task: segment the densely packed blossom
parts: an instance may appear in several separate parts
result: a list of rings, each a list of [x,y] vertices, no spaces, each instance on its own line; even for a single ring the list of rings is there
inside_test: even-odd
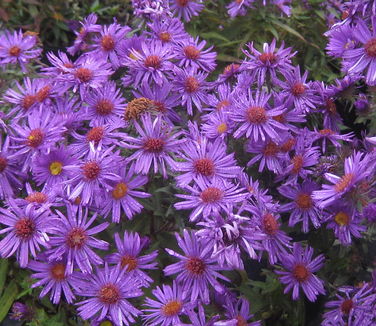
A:
[[[0,95],[0,156],[0,257],[9,260],[13,270],[26,269],[17,301],[29,296],[44,298],[39,302],[14,302],[10,318],[23,321],[38,320],[41,306],[48,300],[60,307],[70,304],[79,317],[92,325],[256,326],[275,324],[275,297],[298,300],[298,309],[318,300],[325,311],[317,322],[325,326],[367,326],[376,324],[376,274],[373,270],[376,211],[376,144],[373,88],[376,84],[376,1],[331,1],[321,6],[330,11],[327,53],[340,62],[342,76],[331,75],[332,83],[315,80],[309,65],[299,66],[299,54],[279,40],[270,26],[274,38],[262,43],[245,39],[240,59],[224,67],[223,62],[231,59],[209,43],[210,38],[226,39],[218,33],[197,34],[193,26],[199,14],[220,5],[220,1],[186,0],[132,0],[135,19],[127,19],[127,24],[115,19],[104,26],[94,12],[80,22],[74,30],[75,40],[68,48],[42,55],[38,36],[30,32],[4,30],[0,32],[0,66],[4,71],[21,70]],[[242,0],[228,2],[223,10],[234,20],[256,10],[274,10],[285,19],[292,13],[290,0]],[[278,23],[290,34],[301,35],[283,23]],[[10,274],[10,289],[18,277]],[[344,11],[340,21],[333,12]],[[9,268],[0,261],[0,271]],[[338,277],[344,271],[352,278]],[[355,127],[362,124],[362,133]],[[311,3],[303,1],[308,10]]]

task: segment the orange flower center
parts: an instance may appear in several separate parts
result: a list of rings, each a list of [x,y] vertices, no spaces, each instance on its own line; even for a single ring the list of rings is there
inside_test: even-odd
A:
[[[146,151],[157,153],[161,152],[163,150],[165,143],[166,142],[162,139],[158,138],[148,138],[144,143],[143,149]]]
[[[376,57],[376,38],[373,38],[369,40],[364,46],[366,54],[371,57]]]
[[[31,95],[27,95],[23,98],[22,103],[22,105],[23,109],[27,110],[28,109],[36,102],[36,96]]]
[[[293,166],[292,171],[294,174],[298,174],[301,170],[303,166],[304,161],[303,160],[303,156],[301,155],[295,155],[291,160],[291,162]]]
[[[39,128],[32,130],[27,138],[27,145],[31,147],[36,148],[42,144],[44,138],[44,134],[42,130]]]
[[[92,71],[90,69],[81,67],[76,70],[75,75],[80,81],[80,82],[85,83],[89,82],[92,79],[93,75]]]
[[[248,121],[254,124],[262,124],[266,122],[268,118],[266,112],[266,110],[262,107],[249,107],[247,111],[247,115]]]
[[[6,168],[8,164],[8,162],[6,158],[0,156],[0,173],[2,173]]]
[[[319,133],[324,136],[328,136],[333,134],[334,132],[330,129],[321,129],[323,130],[319,130]]]
[[[101,40],[101,44],[102,48],[106,51],[110,51],[114,49],[115,47],[115,42],[111,35],[104,35]]]
[[[304,94],[306,88],[305,87],[302,83],[296,83],[296,85],[295,83],[291,89],[292,94],[295,96],[299,96],[303,94]]]
[[[87,237],[86,231],[79,227],[74,227],[68,234],[66,240],[67,245],[71,248],[74,248],[79,249],[86,243]]]
[[[349,224],[350,218],[348,214],[344,212],[340,211],[342,212],[338,212],[334,217],[335,222],[340,226],[344,226]]]
[[[97,179],[97,178],[99,175],[101,170],[99,165],[97,162],[93,161],[88,161],[90,162],[85,163],[82,168],[83,170],[83,174],[86,179],[91,180]]]
[[[137,268],[138,262],[136,257],[130,255],[126,255],[121,258],[121,264],[122,268],[126,268],[126,271],[129,272]]]
[[[214,171],[214,164],[212,160],[205,158],[201,158],[203,159],[199,159],[194,162],[194,168],[196,172],[201,174],[205,176],[209,176],[213,175]]]
[[[93,142],[97,145],[104,135],[104,128],[100,126],[96,126],[98,127],[94,127],[90,130],[89,131],[86,136],[86,140],[89,142]]]
[[[354,175],[353,173],[350,173],[346,174],[336,183],[334,187],[336,192],[343,192],[351,183],[354,177]]]
[[[200,56],[200,50],[196,48],[196,47],[192,45],[187,45],[189,46],[185,46],[183,50],[186,57],[189,59],[193,60],[197,60]]]
[[[150,67],[156,69],[160,68],[161,64],[161,60],[159,56],[155,55],[148,55],[144,61],[144,65],[149,68]]]
[[[335,114],[337,112],[336,107],[336,105],[333,99],[327,99],[326,102],[326,107],[327,111],[331,114]]]
[[[227,124],[225,123],[220,123],[217,127],[217,131],[220,135],[221,134],[225,133],[228,129]]]
[[[192,257],[188,259],[186,263],[186,268],[190,273],[198,276],[203,274],[205,272],[206,268],[206,266],[203,260],[199,258],[195,257]]]
[[[299,193],[295,201],[297,206],[301,209],[310,209],[312,206],[312,199],[310,195],[305,193]]]
[[[96,113],[103,116],[106,115],[111,114],[114,108],[114,107],[113,103],[109,100],[105,99],[103,99],[99,101],[98,102],[96,105]]]
[[[41,192],[34,192],[26,197],[25,200],[26,200],[31,203],[37,203],[39,204],[46,203],[48,199],[48,196],[45,194]]]
[[[219,201],[223,196],[223,191],[220,189],[216,187],[210,187],[202,191],[202,192],[200,196],[203,202],[206,203],[213,203]]]
[[[219,104],[216,105],[216,109],[220,111],[221,110],[228,107],[230,104],[229,100],[225,99],[223,100],[217,103]]]
[[[172,38],[170,33],[168,32],[161,32],[159,35],[159,39],[163,42],[167,42],[171,41]]]
[[[125,118],[126,120],[137,119],[143,113],[150,110],[154,107],[154,102],[151,100],[147,98],[143,97],[139,98],[136,98],[129,102],[126,107],[125,110]]]
[[[51,86],[49,85],[47,85],[43,87],[36,93],[36,99],[37,101],[42,102],[46,99],[47,99],[50,94]]]
[[[285,153],[289,152],[292,149],[296,142],[296,140],[292,138],[291,138],[286,141],[280,146],[280,150]]]
[[[279,148],[277,144],[276,144],[272,141],[271,141],[264,147],[263,152],[265,156],[274,156],[279,152]]]
[[[279,229],[279,225],[274,215],[268,213],[264,215],[262,220],[263,224],[263,228],[266,233],[270,235],[275,235]]]
[[[99,294],[98,296],[100,301],[105,304],[113,304],[117,303],[120,299],[120,292],[117,286],[111,283],[110,283],[108,284],[107,284],[100,289]]]
[[[281,123],[285,123],[286,121],[284,114],[281,114],[279,115],[271,117],[276,121]]]
[[[307,268],[302,264],[296,264],[293,269],[292,273],[295,278],[298,282],[303,282],[307,280],[310,276],[311,274]]]
[[[248,325],[247,321],[241,316],[239,314],[236,318],[237,321],[236,326],[248,326]]]
[[[50,271],[51,277],[57,281],[61,281],[65,279],[65,271],[66,265],[62,263],[58,263],[54,264]]]
[[[17,46],[12,46],[9,50],[9,55],[12,56],[16,57],[20,56],[21,52],[21,48],[20,48]]]
[[[276,62],[277,58],[275,54],[270,52],[266,52],[259,55],[259,59],[262,63],[266,64],[267,62],[272,63],[272,64]]]
[[[192,93],[197,91],[199,88],[200,84],[198,80],[194,77],[192,76],[190,76],[186,78],[185,83],[185,89],[188,93]]]
[[[183,7],[187,6],[190,0],[176,0],[176,2],[179,6]]]
[[[229,64],[231,65],[227,65],[224,69],[223,74],[228,74],[232,72],[232,71],[236,71],[240,66],[239,64]]]
[[[127,185],[123,182],[119,182],[112,191],[112,197],[117,200],[123,198],[127,193],[128,189]]]
[[[182,308],[182,302],[181,302],[177,300],[174,300],[170,301],[162,307],[162,312],[165,316],[169,317],[177,315],[181,310]]]
[[[348,315],[352,309],[354,304],[353,305],[353,300],[351,299],[347,299],[343,301],[340,308],[341,308],[341,310],[344,314]]]
[[[34,233],[36,229],[36,225],[35,225],[34,221],[27,217],[26,217],[19,219],[16,223],[14,227],[15,229],[15,233],[17,237],[21,238],[21,240],[26,240],[30,238]]]

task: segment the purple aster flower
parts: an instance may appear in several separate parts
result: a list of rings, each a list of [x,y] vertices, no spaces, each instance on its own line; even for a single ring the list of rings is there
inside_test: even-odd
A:
[[[16,201],[19,206],[33,205],[36,209],[41,207],[47,209],[52,206],[61,206],[60,202],[61,198],[58,197],[56,192],[54,189],[50,188],[46,185],[39,191],[34,190],[29,183],[26,183],[25,188],[28,195],[24,198],[17,198]]]
[[[213,249],[212,257],[217,259],[220,266],[228,267],[232,269],[244,269],[244,265],[240,255],[242,251],[246,252],[250,258],[256,259],[257,257],[255,250],[262,250],[263,248],[259,242],[264,238],[259,229],[252,224],[249,218],[234,214],[229,214],[225,221],[220,215],[216,215],[211,219],[197,224],[204,227],[195,233],[199,238],[208,239]]]
[[[177,107],[180,100],[179,95],[174,92],[171,83],[167,82],[160,86],[155,84],[152,88],[149,84],[142,85],[138,90],[133,92],[136,97],[141,98],[145,98],[153,101],[153,109],[163,115],[165,119],[175,122],[177,122],[181,120],[178,114],[173,110]],[[129,110],[130,101],[127,106],[126,110]]]
[[[81,27],[82,28],[75,30],[76,38],[73,45],[72,46],[67,48],[68,52],[72,55],[74,55],[79,51],[85,50],[87,48],[89,39],[90,37],[90,33],[93,33],[100,32],[101,28],[101,26],[97,24],[96,23],[98,18],[96,14],[92,13],[86,17],[81,23],[80,21]]]
[[[115,233],[114,237],[117,248],[117,252],[109,255],[105,258],[106,262],[116,264],[120,264],[122,268],[126,270],[128,275],[133,279],[138,279],[141,285],[147,287],[154,281],[143,270],[152,270],[157,269],[157,264],[156,259],[158,255],[158,251],[153,251],[145,255],[141,255],[141,253],[149,244],[149,239],[145,237],[140,237],[138,233],[128,232],[125,231],[123,240],[122,241],[118,233]]]
[[[187,69],[176,69],[176,75],[173,81],[174,86],[174,90],[181,96],[181,105],[186,106],[189,115],[193,115],[193,108],[192,104],[194,104],[198,111],[202,111],[203,104],[206,104],[207,98],[207,91],[209,84],[205,80],[208,74],[202,71],[198,71],[194,68]]]
[[[47,186],[53,187],[54,185],[58,185],[69,178],[73,177],[72,171],[64,169],[66,165],[67,166],[77,164],[77,159],[73,155],[70,149],[66,147],[59,147],[46,154],[38,155],[33,162],[32,166],[33,178],[37,185],[39,186],[43,184]]]
[[[127,161],[137,160],[137,164],[135,166],[135,172],[137,173],[148,174],[151,167],[153,165],[154,174],[160,171],[165,179],[167,176],[167,169],[166,165],[174,167],[175,163],[171,156],[185,139],[178,139],[182,132],[173,133],[170,126],[159,116],[152,121],[152,118],[150,114],[146,114],[141,117],[142,127],[138,122],[134,122],[134,125],[141,138],[127,137],[123,140],[127,143],[126,147],[137,149],[137,151],[127,158]]]
[[[182,239],[176,232],[176,238],[180,248],[184,251],[184,256],[170,249],[165,249],[169,254],[179,259],[179,262],[167,266],[164,270],[166,276],[177,274],[176,280],[182,287],[182,291],[186,291],[190,298],[191,302],[195,302],[199,297],[205,304],[209,304],[209,285],[211,285],[217,292],[222,293],[224,292],[224,286],[219,283],[217,279],[228,281],[228,279],[216,271],[224,269],[217,265],[216,259],[211,258],[212,250],[207,241],[197,238],[196,234],[188,231],[184,229]]]
[[[267,251],[270,264],[274,264],[280,260],[283,260],[286,253],[286,248],[291,247],[290,241],[292,240],[285,232],[280,229],[280,223],[279,221],[280,217],[277,213],[275,204],[268,202],[264,203],[260,202],[259,206],[252,206],[248,209],[253,213],[252,224],[260,230],[265,237],[261,240],[263,248]]]
[[[219,84],[217,88],[216,89],[216,93],[214,94],[208,94],[207,99],[207,103],[210,108],[206,109],[204,109],[212,113],[215,109],[216,112],[231,112],[233,103],[233,93],[231,88],[229,84],[225,83],[227,84]]]
[[[299,289],[302,288],[309,301],[314,302],[319,294],[325,294],[324,282],[315,275],[314,273],[321,269],[324,264],[324,256],[320,255],[312,259],[313,255],[313,249],[308,246],[304,249],[302,247],[300,243],[294,243],[293,249],[291,254],[285,254],[282,261],[282,265],[285,271],[275,271],[280,277],[280,281],[286,285],[284,293],[288,293],[292,288],[292,296],[293,300],[297,300],[299,297]]]
[[[281,115],[285,111],[285,107],[281,106],[271,109],[268,103],[271,96],[264,91],[258,91],[252,96],[252,92],[249,88],[248,96],[245,94],[239,97],[235,102],[236,110],[233,111],[233,120],[239,123],[239,126],[234,133],[234,138],[239,138],[243,135],[256,141],[260,139],[264,141],[268,135],[272,140],[279,140],[280,137],[278,132],[289,129],[272,117]]]
[[[11,137],[15,144],[12,148],[17,149],[17,155],[22,155],[24,159],[23,170],[24,171],[30,168],[29,166],[31,159],[37,156],[41,152],[49,152],[53,146],[54,147],[57,142],[63,139],[63,134],[66,129],[63,126],[62,120],[57,117],[51,117],[50,111],[48,111],[42,115],[40,111],[38,115],[28,115],[27,121],[22,124],[23,125],[14,123],[12,126],[16,133],[15,135]]]
[[[331,185],[323,184],[323,189],[314,191],[312,195],[313,199],[318,200],[319,202],[319,206],[323,208],[334,202],[336,200],[342,197],[357,185],[361,181],[367,177],[369,173],[368,166],[368,160],[366,156],[359,152],[355,152],[352,156],[346,157],[344,165],[344,172],[342,176],[338,176],[331,173],[325,173],[325,178],[333,184]]]
[[[131,84],[136,87],[142,84],[151,83],[153,80],[157,85],[161,85],[168,80],[167,78],[171,72],[174,66],[170,60],[176,55],[171,50],[171,46],[158,40],[153,40],[151,41],[141,41],[141,52],[131,48],[130,56],[124,57],[124,65],[130,68],[129,73],[123,79],[124,85],[129,85]]]
[[[109,316],[112,322],[117,326],[128,325],[135,322],[134,318],[140,313],[127,299],[137,297],[143,294],[139,287],[138,280],[131,277],[125,273],[125,269],[123,269],[118,265],[110,268],[106,263],[104,269],[97,268],[94,274],[83,274],[81,280],[77,282],[75,286],[77,294],[83,297],[89,297],[83,301],[77,303],[78,307],[78,312],[81,318],[85,320],[91,319],[97,317],[102,320]]]
[[[343,287],[339,288],[336,297],[337,300],[327,302],[325,306],[331,310],[325,312],[323,316],[324,320],[322,324],[323,326],[336,325],[346,325],[351,326],[364,325],[372,325],[369,323],[369,319],[374,313],[374,303],[376,296],[372,291],[372,287],[365,283],[361,288],[347,287]]]
[[[8,209],[0,208],[0,222],[7,227],[1,229],[0,234],[7,234],[0,242],[0,254],[2,258],[8,258],[16,252],[16,258],[22,268],[27,266],[29,259],[29,251],[33,257],[36,257],[36,253],[41,250],[41,246],[45,247],[49,246],[49,238],[48,233],[53,233],[56,219],[52,217],[49,211],[43,208],[35,209],[31,204],[23,207],[18,207],[17,203],[12,198],[8,198]]]
[[[370,85],[376,85],[376,73],[375,69],[376,63],[376,17],[372,17],[371,21],[372,23],[372,31],[368,28],[365,21],[360,19],[356,21],[356,25],[353,32],[353,36],[356,40],[362,44],[362,47],[358,47],[351,49],[346,50],[343,54],[343,65],[344,69],[350,74],[358,74],[365,73],[367,68],[366,79],[366,83]]]
[[[187,22],[191,20],[192,16],[198,16],[201,11],[203,10],[204,6],[202,3],[202,0],[169,0],[170,2],[170,8],[174,15],[178,17],[178,18],[182,18]]]
[[[320,221],[322,213],[321,209],[318,208],[316,202],[312,197],[312,192],[320,187],[314,182],[308,179],[307,179],[301,184],[287,185],[283,185],[278,188],[279,193],[284,196],[294,201],[280,206],[280,212],[290,212],[289,222],[289,226],[292,227],[298,223],[302,222],[302,229],[305,233],[309,231],[309,221],[311,221],[314,227],[317,228],[321,225],[321,221]]]
[[[267,194],[268,191],[261,188],[258,180],[253,180],[252,176],[248,176],[245,172],[241,172],[237,177],[239,181],[241,186],[245,188],[248,192],[249,193],[249,197],[258,202],[265,204],[272,201],[272,197],[268,195]]]
[[[216,66],[215,59],[216,61],[216,52],[209,52],[214,48],[212,46],[204,50],[205,44],[206,46],[206,41],[202,40],[200,43],[198,36],[196,39],[190,38],[183,41],[175,47],[176,55],[175,59],[178,60],[178,65],[185,68],[192,67],[198,70],[201,69],[205,71],[209,72],[214,70]]]
[[[135,214],[140,213],[143,207],[140,203],[132,197],[145,198],[152,196],[148,193],[136,190],[134,190],[144,185],[148,182],[148,178],[145,176],[135,175],[135,164],[132,164],[128,170],[125,165],[120,168],[119,176],[122,178],[114,184],[106,193],[102,210],[102,214],[106,217],[111,213],[112,221],[114,223],[119,223],[123,210],[127,218],[131,220]]]
[[[249,141],[247,144],[246,151],[251,153],[256,154],[248,163],[247,166],[251,166],[256,162],[260,161],[258,172],[262,172],[266,166],[268,170],[278,174],[282,171],[282,159],[283,155],[280,151],[279,145],[272,140],[268,140],[264,142],[255,142]]]
[[[311,145],[312,139],[309,139],[309,133],[307,130],[303,130],[297,140],[296,144],[294,148],[295,154],[286,162],[286,166],[282,174],[277,178],[278,180],[288,176],[287,182],[294,183],[298,180],[298,176],[304,179],[309,175],[313,173],[309,168],[316,165],[319,161],[320,153],[319,148]]]
[[[169,9],[169,5],[168,0],[132,0],[132,6],[134,10],[134,15],[143,18],[147,20],[153,20],[157,19],[161,17],[165,18],[166,16],[168,17],[172,15]]]
[[[188,305],[185,310],[188,316],[191,324],[179,323],[175,325],[179,326],[214,326],[218,324],[214,323],[219,320],[220,316],[216,315],[212,317],[207,320],[205,311],[203,305],[201,301],[198,301],[197,308],[197,313],[195,310],[193,306],[192,305]]]
[[[16,113],[16,118],[23,116],[26,113],[34,112],[34,109],[38,107],[36,95],[37,91],[37,86],[34,80],[27,77],[23,80],[22,86],[17,80],[15,84],[18,90],[13,89],[9,88],[4,95],[4,100],[12,105],[13,107],[7,114],[8,117]]]
[[[240,168],[236,165],[236,161],[234,157],[234,153],[230,154],[226,154],[226,145],[222,139],[218,138],[212,142],[204,138],[199,142],[192,140],[186,141],[181,147],[179,154],[179,162],[176,162],[176,170],[183,174],[176,177],[177,182],[179,186],[184,186],[190,183],[199,176],[206,180],[210,180],[214,177],[220,178],[225,180],[233,178],[240,172]]]
[[[277,72],[284,74],[292,70],[291,59],[297,52],[291,53],[291,48],[284,48],[284,41],[281,45],[276,51],[276,41],[274,38],[270,45],[266,43],[263,44],[263,48],[262,52],[260,52],[254,48],[253,43],[247,45],[249,51],[243,50],[244,54],[252,60],[246,61],[242,64],[244,68],[250,71],[256,78],[259,86],[261,86],[264,82],[267,75],[268,74],[275,79]]]
[[[66,170],[74,172],[74,177],[66,181],[67,185],[67,191],[70,200],[74,200],[80,196],[80,201],[82,205],[91,205],[93,202],[98,208],[102,203],[102,194],[105,189],[109,191],[111,181],[119,181],[121,177],[113,172],[113,167],[120,163],[119,150],[115,153],[112,152],[113,146],[103,151],[94,148],[93,141],[90,144],[90,152],[83,162],[65,167]]]
[[[203,121],[202,128],[202,133],[207,137],[212,140],[219,138],[223,139],[229,135],[233,134],[234,124],[231,118],[232,118],[232,113],[222,110],[218,111],[214,111],[201,117]]]
[[[90,151],[91,145],[89,144],[93,143],[98,150],[104,150],[108,148],[112,145],[121,145],[121,141],[126,135],[126,134],[117,130],[125,125],[119,120],[115,120],[110,124],[108,123],[103,125],[98,122],[91,123],[93,127],[86,130],[84,136],[74,131],[72,131],[71,135],[76,141],[68,146],[74,152],[77,157],[84,157],[88,155]]]
[[[345,203],[340,202],[336,202],[328,208],[327,206],[328,213],[324,221],[328,223],[326,228],[333,229],[336,237],[343,245],[350,245],[352,242],[352,237],[359,238],[363,236],[360,234],[366,230],[365,226],[360,225],[361,221],[360,217],[358,213],[355,208]]]
[[[164,43],[177,44],[189,38],[189,36],[185,30],[184,25],[180,19],[176,18],[165,18],[161,19],[155,19],[151,21],[148,25],[151,31],[150,33],[152,37],[161,41]]]
[[[36,36],[23,34],[21,30],[12,32],[5,30],[0,36],[0,65],[15,64],[19,64],[23,72],[27,72],[26,65],[30,60],[37,58],[41,54],[42,50],[36,47],[37,40]]]
[[[109,244],[102,240],[98,240],[92,236],[104,230],[108,227],[109,223],[105,222],[91,228],[90,227],[98,217],[96,212],[88,219],[88,210],[81,207],[82,206],[74,207],[67,204],[67,216],[56,210],[56,212],[60,218],[57,222],[56,227],[53,231],[54,236],[52,236],[49,243],[52,248],[48,253],[48,257],[49,261],[60,261],[64,258],[66,260],[65,275],[70,275],[77,266],[84,273],[92,273],[92,264],[98,265],[104,262],[91,248],[104,250],[108,250]]]
[[[12,306],[11,313],[9,314],[9,318],[13,320],[31,320],[33,315],[33,311],[26,305],[20,302],[14,302]]]
[[[75,64],[68,56],[66,53],[62,52],[59,50],[56,56],[53,52],[47,52],[46,56],[50,64],[50,66],[44,67],[41,69],[43,71],[43,75],[45,75],[51,77],[56,77],[63,74],[67,74],[68,73],[68,69],[73,68],[74,68]]]
[[[224,308],[226,309],[225,316],[230,319],[228,322],[219,322],[215,325],[222,326],[232,326],[232,325],[236,326],[240,325],[241,326],[262,326],[260,321],[249,323],[248,320],[252,318],[254,314],[250,314],[250,309],[249,302],[245,298],[241,298],[233,300],[233,299],[227,296],[226,301]],[[233,324],[230,323],[233,322]]]
[[[360,93],[357,98],[357,99],[354,103],[354,105],[356,109],[359,113],[366,113],[369,111],[370,107],[370,102],[368,99],[366,94]]]
[[[331,142],[331,144],[338,148],[341,147],[341,143],[338,142],[339,140],[344,141],[351,142],[353,139],[354,135],[352,132],[345,134],[339,134],[339,133],[328,128],[319,130],[317,131],[315,127],[315,132],[311,134],[313,135],[314,141],[318,141],[319,139],[322,143],[322,152],[325,153],[326,151],[326,146],[327,140]]]
[[[56,261],[44,262],[47,260],[43,258],[43,262],[36,261],[32,261],[26,266],[30,269],[36,272],[30,277],[39,281],[32,284],[32,288],[43,286],[43,290],[41,292],[39,297],[41,298],[45,296],[51,291],[50,298],[53,304],[58,304],[60,301],[63,292],[65,299],[68,303],[73,303],[75,297],[71,289],[71,283],[74,278],[74,275],[67,275],[66,270],[66,263],[64,260]]]
[[[182,290],[181,286],[174,281],[172,286],[162,284],[162,287],[158,287],[152,291],[152,293],[156,300],[147,297],[146,299],[143,318],[145,325],[157,326],[158,325],[170,326],[175,325],[181,322],[180,315],[184,314],[186,308],[189,304],[187,296],[187,292]]]
[[[376,221],[376,203],[369,203],[368,205],[363,208],[362,213],[362,217],[366,219],[369,223],[375,223]]]
[[[120,67],[120,61],[119,52],[121,48],[120,46],[121,42],[125,39],[127,33],[128,33],[132,30],[127,26],[123,26],[116,23],[112,23],[112,24],[101,27],[100,34],[98,37],[94,37],[93,42],[91,54],[96,55],[106,60],[111,62],[113,68],[115,69]]]
[[[125,104],[123,97],[121,96],[120,89],[117,89],[115,82],[111,81],[107,81],[102,87],[87,92],[85,98],[85,102],[89,105],[86,109],[85,119],[90,120],[90,125],[92,126],[96,123],[100,124],[111,123],[115,123],[119,121],[124,112],[124,108]]]
[[[242,16],[246,15],[248,8],[250,8],[254,0],[232,0],[226,7],[226,8],[230,17],[233,18],[237,16]]]
[[[62,88],[61,92],[65,92],[70,86],[75,94],[78,90],[82,100],[86,97],[86,94],[89,89],[97,89],[102,87],[107,82],[109,77],[113,72],[111,69],[111,65],[105,61],[91,55],[81,55],[74,64],[74,67],[64,67],[65,74],[57,75],[57,81],[61,82]]]
[[[350,24],[344,24],[336,28],[332,29],[324,34],[329,38],[329,42],[326,48],[327,52],[331,57],[341,58],[344,52],[349,49],[353,49],[358,46],[358,42],[354,36],[354,30]]]
[[[216,82],[218,84],[222,84],[228,82],[228,81],[233,79],[241,72],[240,65],[241,64],[231,63],[224,68],[222,73],[218,76],[218,78]]]
[[[84,116],[80,111],[79,107],[82,103],[74,96],[72,97],[68,96],[56,98],[54,108],[53,106],[53,111],[56,116],[60,117],[64,124],[64,126],[67,130],[67,134],[70,134],[74,130],[78,129],[83,124],[83,120]]]
[[[279,80],[275,80],[275,83],[279,85],[282,89],[279,93],[280,96],[284,97],[285,105],[289,106],[293,106],[296,111],[300,113],[303,112],[308,112],[311,110],[315,109],[319,101],[319,97],[315,95],[315,89],[312,88],[310,84],[306,82],[308,75],[308,70],[301,77],[300,68],[301,67],[297,66],[290,71],[292,72],[285,73],[284,76],[286,80],[284,81]]]
[[[199,176],[195,180],[194,186],[185,185],[184,190],[191,194],[177,194],[176,196],[185,200],[175,204],[174,206],[177,210],[186,209],[190,209],[192,210],[189,216],[190,221],[200,220],[202,217],[206,219],[212,215],[224,211],[228,213],[232,211],[233,206],[245,200],[248,195],[245,191],[245,189],[231,183],[222,179],[214,178],[210,181]]]
[[[0,136],[0,199],[4,199],[8,197],[12,197],[14,193],[14,189],[20,189],[22,184],[21,180],[18,179],[25,176],[23,174],[20,170],[20,163],[18,158],[13,151],[10,150],[10,139],[11,138],[7,137],[4,142],[2,136]]]

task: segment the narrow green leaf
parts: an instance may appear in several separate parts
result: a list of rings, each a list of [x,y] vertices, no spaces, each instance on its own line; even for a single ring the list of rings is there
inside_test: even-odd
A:
[[[1,259],[0,262],[0,295],[2,294],[3,290],[7,275],[8,267],[9,263],[8,260],[4,259]]]
[[[1,298],[0,299],[0,322],[2,322],[7,315],[17,295],[18,291],[18,289],[15,281],[13,279],[6,288]]]

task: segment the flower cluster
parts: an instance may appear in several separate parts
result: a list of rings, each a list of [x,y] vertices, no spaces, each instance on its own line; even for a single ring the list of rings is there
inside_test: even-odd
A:
[[[35,78],[26,77],[5,92],[3,100],[9,109],[0,120],[0,199],[5,202],[0,208],[0,254],[2,258],[16,257],[19,266],[32,271],[33,288],[43,287],[39,297],[49,296],[52,303],[65,302],[76,305],[79,316],[95,325],[106,322],[117,326],[133,324],[142,320],[143,325],[261,325],[250,312],[250,305],[232,283],[231,272],[244,271],[250,262],[267,264],[294,301],[305,296],[311,303],[332,290],[325,278],[325,252],[312,245],[307,235],[323,232],[340,248],[350,246],[374,225],[375,219],[376,150],[374,137],[359,139],[352,133],[343,131],[343,122],[335,104],[346,90],[363,82],[373,86],[376,79],[373,59],[376,55],[375,18],[374,6],[361,6],[360,1],[352,2],[347,18],[329,31],[329,54],[343,58],[343,68],[347,75],[332,85],[310,80],[308,72],[292,62],[296,52],[275,40],[260,47],[252,42],[246,45],[241,63],[228,65],[214,81],[209,75],[217,68],[216,53],[205,41],[187,34],[181,19],[188,21],[204,8],[202,1],[132,1],[136,15],[147,21],[140,33],[115,21],[105,27],[98,24],[94,13],[82,21],[74,43],[64,52],[45,54],[50,64],[41,69]],[[375,287],[366,282],[362,287],[338,288],[337,301],[328,301],[323,325],[370,325],[375,321],[376,300]],[[0,65],[17,64],[25,71],[26,64],[40,55],[35,36],[7,31],[0,35]],[[164,206],[160,193],[167,193],[172,189],[167,214],[178,216],[172,224],[150,204],[155,201]],[[255,1],[232,1],[228,8],[231,17],[241,13]],[[159,242],[167,234],[174,232],[176,243],[170,248]],[[289,15],[288,1],[269,1]],[[19,303],[14,309],[13,318],[27,313]],[[221,308],[214,314],[207,308],[210,304]],[[155,217],[166,219],[155,228]],[[146,288],[150,296],[139,304]],[[128,231],[134,225],[139,232]],[[121,73],[121,80],[112,80]]]

